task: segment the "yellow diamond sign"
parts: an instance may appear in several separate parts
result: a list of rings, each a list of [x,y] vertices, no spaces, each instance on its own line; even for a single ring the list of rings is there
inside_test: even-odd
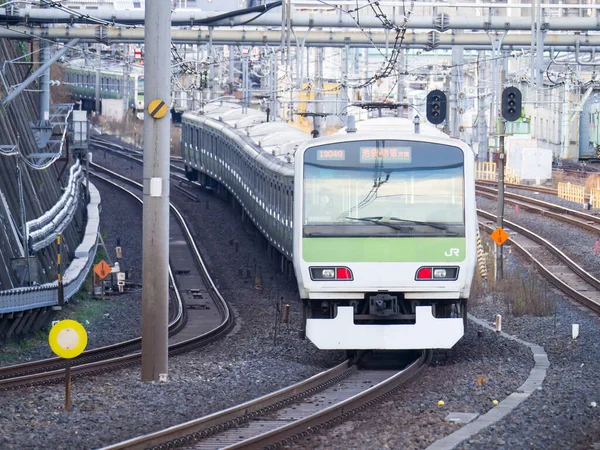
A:
[[[509,239],[509,235],[502,228],[498,228],[493,232],[492,232],[490,236],[494,241],[497,245],[501,246],[502,245]]]

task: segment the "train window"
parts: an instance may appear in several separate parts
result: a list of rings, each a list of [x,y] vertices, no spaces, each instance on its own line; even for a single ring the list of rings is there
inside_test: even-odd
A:
[[[303,200],[305,233],[323,232],[322,228],[334,225],[327,233],[375,236],[380,235],[464,235],[464,157],[461,149],[457,147],[423,142],[370,140],[330,144],[309,148],[304,155],[304,193]]]
[[[138,89],[138,93],[139,95],[143,95],[144,93],[144,76],[139,76],[137,79]]]

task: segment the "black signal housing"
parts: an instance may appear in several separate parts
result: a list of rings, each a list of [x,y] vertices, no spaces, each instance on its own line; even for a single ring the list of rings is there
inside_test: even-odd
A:
[[[436,89],[428,93],[426,100],[426,116],[428,121],[432,124],[437,125],[442,123],[446,118],[447,103],[447,99],[445,93],[441,91]]]
[[[522,93],[518,88],[514,87],[508,87],[503,90],[502,94],[501,109],[502,117],[507,121],[513,122],[517,120],[521,117],[522,103]]]

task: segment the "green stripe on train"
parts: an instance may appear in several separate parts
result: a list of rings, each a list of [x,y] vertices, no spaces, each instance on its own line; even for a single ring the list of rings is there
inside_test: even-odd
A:
[[[445,237],[429,238],[425,237],[411,238],[386,238],[382,237],[364,238],[322,238],[303,238],[303,260],[310,263],[324,262],[331,263],[354,262],[419,262],[454,263],[464,261],[466,254],[466,242],[464,237]]]

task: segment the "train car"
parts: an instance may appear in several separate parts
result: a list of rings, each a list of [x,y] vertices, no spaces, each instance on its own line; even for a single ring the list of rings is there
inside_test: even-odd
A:
[[[292,262],[304,307],[306,336],[320,349],[402,349],[451,348],[463,335],[468,297],[475,267],[477,225],[474,184],[474,153],[465,143],[448,137],[434,127],[424,126],[416,134],[412,121],[396,118],[372,119],[357,123],[356,130],[344,129],[332,136],[314,139],[282,122],[258,123],[266,119],[259,111],[243,115],[238,105],[224,104],[214,106],[203,114],[187,113],[183,116],[182,146],[188,177],[201,180],[205,186],[223,186],[237,199],[262,233],[283,256]]]
[[[128,108],[133,109],[140,120],[144,118],[144,78],[143,67],[133,66],[127,73],[127,84],[124,83],[125,73],[123,66],[118,66],[114,64],[106,65],[96,68],[93,63],[82,60],[75,60],[66,63],[64,69],[65,83],[71,90],[73,97],[82,101],[84,109],[92,110],[95,108],[96,90],[98,86],[100,99],[122,99],[125,94],[128,100]]]

